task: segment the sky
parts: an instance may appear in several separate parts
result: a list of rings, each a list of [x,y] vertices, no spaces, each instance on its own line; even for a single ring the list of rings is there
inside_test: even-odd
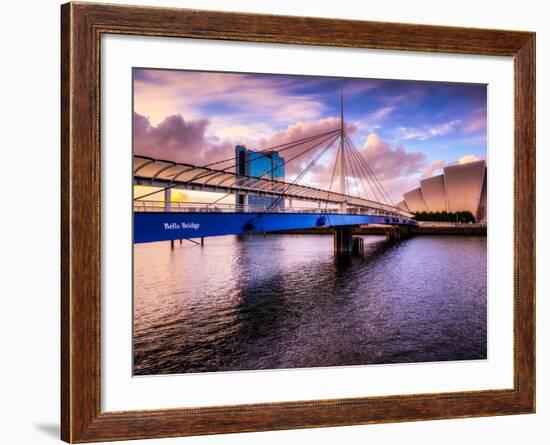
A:
[[[403,193],[418,186],[420,179],[441,173],[444,166],[486,158],[487,139],[486,124],[486,85],[476,84],[280,75],[207,72],[134,68],[134,154],[199,165],[233,157],[235,144],[243,144],[256,151],[339,128],[340,124],[340,91],[343,91],[346,132],[369,164],[394,203],[400,202]],[[338,145],[336,141],[318,160],[314,167],[299,183],[329,190]],[[326,147],[321,145],[286,165],[286,180],[291,181]],[[363,196],[370,191],[361,187],[350,172],[349,193]],[[280,153],[287,160],[298,154],[305,147],[297,147]],[[188,200],[192,192],[178,194],[180,200]]]

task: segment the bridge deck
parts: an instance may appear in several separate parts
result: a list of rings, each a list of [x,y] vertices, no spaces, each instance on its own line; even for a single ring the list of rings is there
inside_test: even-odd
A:
[[[416,225],[415,221],[405,218],[363,214],[319,213],[257,213],[191,212],[134,212],[134,242],[138,243],[237,234],[247,234],[319,227],[331,227],[375,224],[398,225]]]

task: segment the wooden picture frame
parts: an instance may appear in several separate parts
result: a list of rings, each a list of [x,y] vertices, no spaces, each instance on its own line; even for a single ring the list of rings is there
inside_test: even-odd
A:
[[[61,198],[62,202],[61,287],[61,353],[61,437],[68,442],[85,442],[345,425],[434,419],[531,413],[535,412],[535,33],[311,18],[83,3],[69,3],[62,6],[61,88]],[[100,74],[101,38],[102,34],[117,34],[311,45],[506,56],[513,56],[515,73],[514,310],[514,389],[272,403],[216,407],[122,412],[102,412],[100,401],[100,307],[101,303],[100,268]]]

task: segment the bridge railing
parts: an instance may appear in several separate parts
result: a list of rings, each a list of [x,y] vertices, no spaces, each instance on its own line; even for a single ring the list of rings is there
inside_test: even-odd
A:
[[[472,222],[464,223],[466,222],[451,222],[429,221],[419,221],[418,224],[421,228],[422,227],[430,228],[435,227],[487,227],[487,222],[480,222],[476,223]]]
[[[339,208],[329,207],[325,208],[324,205],[307,207],[276,205],[272,206],[251,204],[252,205],[239,205],[227,203],[180,202],[171,202],[168,204],[162,201],[155,201],[135,200],[133,206],[134,212],[181,212],[185,213],[192,212],[231,213],[260,213],[264,212],[275,213],[312,213],[337,214],[342,213]],[[386,216],[394,216],[390,213],[377,209],[356,207],[348,207],[345,212],[347,214],[362,214]]]

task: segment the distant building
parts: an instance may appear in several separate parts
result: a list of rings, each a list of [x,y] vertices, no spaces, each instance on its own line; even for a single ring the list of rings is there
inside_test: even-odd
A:
[[[398,207],[413,213],[420,212],[453,212],[470,211],[477,221],[483,222],[487,221],[487,169],[485,160],[445,167],[443,174],[425,179],[420,181],[420,187],[403,194],[403,200],[396,205]]]
[[[414,212],[424,212],[428,211],[428,207],[426,205],[420,188],[416,188],[404,194],[404,198],[408,208],[415,208]]]
[[[236,175],[249,176],[267,179],[285,180],[285,173],[284,158],[281,157],[277,151],[259,152],[248,149],[243,145],[238,145],[235,147],[236,171]],[[249,210],[259,210],[266,209],[272,206],[272,209],[279,209],[284,208],[284,199],[278,200],[272,197],[248,196],[242,194],[236,194],[236,204],[242,206],[248,205]]]

